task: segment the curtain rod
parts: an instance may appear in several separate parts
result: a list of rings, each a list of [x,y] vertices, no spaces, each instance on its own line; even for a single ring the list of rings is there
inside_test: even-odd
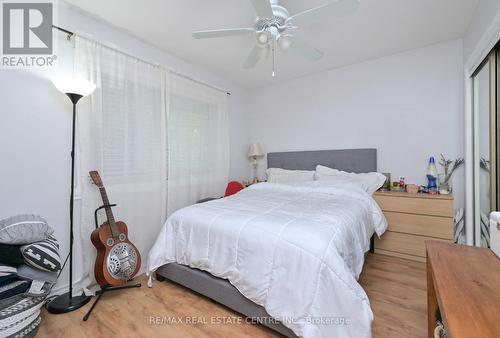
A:
[[[169,71],[175,75],[176,75],[183,78],[197,83],[214,89],[224,92],[229,96],[231,95],[231,93],[223,89],[213,85],[207,83],[201,80],[196,79],[185,74],[179,72],[173,69],[169,69]]]
[[[68,30],[62,28],[55,25],[52,25],[52,28],[60,31],[65,33],[69,35],[69,37],[70,37],[75,34],[74,33]]]
[[[194,78],[182,73],[172,69],[167,69],[171,72],[176,75],[192,81],[205,86],[224,92],[228,95],[229,95],[230,97],[231,93],[223,89],[200,80]],[[106,47],[121,53],[125,55],[136,59],[143,62],[150,64],[152,64],[152,63],[143,59],[142,59],[130,54],[109,46],[103,45]],[[75,33],[55,25],[52,25],[52,28],[68,35],[68,39],[69,39],[76,34]]]

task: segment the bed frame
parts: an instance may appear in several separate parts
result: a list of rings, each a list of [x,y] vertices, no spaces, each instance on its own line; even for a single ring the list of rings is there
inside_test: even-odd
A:
[[[167,279],[190,289],[249,318],[270,328],[289,338],[298,338],[293,332],[281,324],[269,321],[270,316],[263,307],[254,303],[245,297],[228,281],[214,276],[207,272],[176,263],[171,263],[162,266],[156,270],[156,277],[159,281]],[[345,171],[360,173],[377,171],[377,149],[346,149],[344,150],[331,150],[284,152],[268,153],[267,158],[268,168],[279,168],[295,170],[314,170],[317,164]]]

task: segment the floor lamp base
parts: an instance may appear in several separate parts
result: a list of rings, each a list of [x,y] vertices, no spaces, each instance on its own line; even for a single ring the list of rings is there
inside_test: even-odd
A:
[[[70,297],[69,292],[58,296],[51,301],[47,305],[47,309],[49,313],[55,314],[59,314],[71,312],[78,309],[86,304],[91,300],[91,296],[86,296],[83,294],[80,296],[76,296]]]

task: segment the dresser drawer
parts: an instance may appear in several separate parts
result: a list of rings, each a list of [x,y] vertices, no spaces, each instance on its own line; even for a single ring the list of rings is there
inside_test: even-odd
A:
[[[453,218],[423,215],[401,213],[386,211],[384,214],[388,222],[389,226],[388,230],[402,233],[447,239],[452,240],[453,238]]]
[[[426,255],[425,240],[436,240],[445,241],[447,240],[433,238],[431,237],[414,235],[395,232],[387,231],[383,234],[381,239],[375,238],[375,248],[383,250],[385,252],[387,251],[409,255],[421,257],[425,257]]]
[[[453,200],[447,199],[435,199],[416,197],[405,197],[381,195],[374,194],[374,198],[383,211],[387,211],[407,213],[447,217],[453,217]]]

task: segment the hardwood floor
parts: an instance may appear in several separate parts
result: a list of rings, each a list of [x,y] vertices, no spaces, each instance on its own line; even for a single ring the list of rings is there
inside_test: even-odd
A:
[[[424,263],[387,256],[372,254],[366,260],[364,269],[359,281],[368,295],[374,316],[374,321],[372,327],[373,337],[394,338],[410,337],[414,338],[427,337],[427,320],[426,267]]]
[[[282,336],[259,325],[248,324],[244,322],[238,324],[238,314],[182,287],[169,282],[156,282],[152,289],[147,288],[145,276],[142,276],[143,288],[106,294],[87,322],[81,320],[86,311],[90,307],[90,303],[80,310],[64,315],[50,315],[44,311],[42,324],[38,336],[55,338],[60,337],[160,337],[178,338],[203,337],[233,337],[237,338],[250,337],[280,337]],[[426,303],[426,275],[425,264],[381,255],[369,254],[360,282],[370,299],[375,318],[373,325],[373,337],[389,338],[394,337],[426,337],[427,332]],[[226,320],[226,324],[218,322],[211,323],[212,317],[216,321]],[[165,322],[170,317],[171,324]]]

